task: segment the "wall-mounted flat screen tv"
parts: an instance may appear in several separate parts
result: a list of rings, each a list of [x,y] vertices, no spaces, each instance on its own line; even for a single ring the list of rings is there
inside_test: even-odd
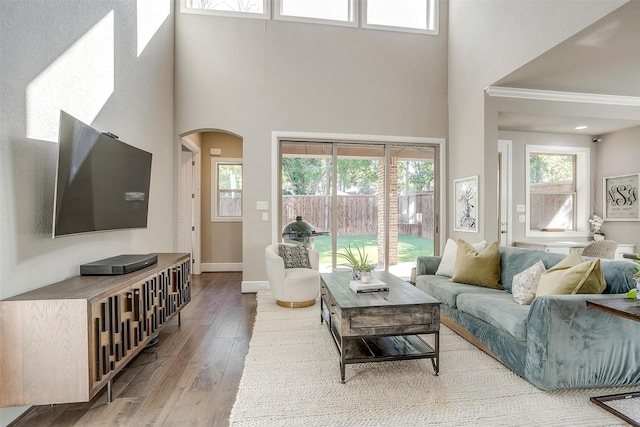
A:
[[[117,139],[113,134],[100,132],[61,110],[59,130],[59,145],[54,202],[53,237],[82,233],[121,229],[146,228],[147,222],[152,154],[127,144]]]

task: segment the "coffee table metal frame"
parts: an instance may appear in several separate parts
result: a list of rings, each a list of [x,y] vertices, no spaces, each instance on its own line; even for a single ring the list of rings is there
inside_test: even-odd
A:
[[[640,321],[640,301],[632,299],[620,298],[613,298],[609,299],[587,300],[586,303],[588,307],[621,317],[636,321]],[[633,399],[640,399],[640,392],[633,392],[629,393],[621,393],[602,396],[591,397],[590,401],[611,413],[624,420],[631,425],[635,427],[640,427],[640,423],[636,420],[631,418],[625,414],[607,405],[607,402],[618,400]]]
[[[439,350],[440,302],[406,282],[386,272],[374,272],[373,277],[387,283],[390,291],[365,293],[356,293],[349,288],[351,272],[321,273],[321,323],[326,323],[340,356],[340,366],[341,382],[345,384],[345,369],[347,364],[429,358],[436,376],[439,372]],[[425,341],[420,335],[433,335],[433,346]]]

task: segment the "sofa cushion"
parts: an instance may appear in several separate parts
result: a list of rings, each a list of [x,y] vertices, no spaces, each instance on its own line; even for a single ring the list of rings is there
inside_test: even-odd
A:
[[[595,259],[584,263],[579,253],[575,252],[569,255],[559,263],[542,274],[536,292],[536,296],[547,295],[594,294],[598,294],[602,292],[606,286],[603,273],[600,264],[600,259]]]
[[[416,265],[417,269],[416,273],[418,276],[427,274],[431,275],[435,275],[436,273],[442,258],[441,256],[418,256],[416,260]]]
[[[504,290],[512,293],[512,284],[513,276],[532,266],[539,261],[543,261],[546,269],[548,269],[562,260],[565,256],[561,254],[553,253],[539,250],[516,247],[500,246],[499,248],[500,254],[501,270],[501,278],[500,283]]]
[[[478,293],[482,293],[501,292],[494,289],[479,287],[474,285],[452,282],[447,276],[426,275],[422,275],[416,277],[416,287],[439,300],[443,303],[453,308],[456,308],[456,300],[458,295],[469,292]]]
[[[452,277],[455,268],[455,264],[457,256],[457,243],[451,239],[448,239],[446,243],[440,263],[436,272],[437,275],[441,275],[445,276]],[[482,241],[471,245],[477,250],[481,250],[484,249],[486,245],[486,241]]]
[[[502,330],[507,332],[519,340],[527,340],[527,319],[530,306],[517,304],[513,300],[512,296],[508,293],[503,291],[495,291],[491,293],[466,293],[460,294],[457,298],[457,308],[461,311],[476,317]]]
[[[513,300],[519,304],[527,305],[531,303],[535,297],[539,280],[542,274],[546,270],[542,261],[538,261],[537,263],[518,274],[513,277],[512,288]]]
[[[605,278],[606,286],[604,293],[611,294],[621,294],[627,292],[635,287],[634,273],[635,274],[634,262],[625,260],[609,260],[601,259],[600,264]]]
[[[502,289],[499,283],[500,275],[500,256],[497,242],[493,243],[486,248],[479,251],[463,240],[459,238],[454,273],[452,277],[452,281],[496,289]]]

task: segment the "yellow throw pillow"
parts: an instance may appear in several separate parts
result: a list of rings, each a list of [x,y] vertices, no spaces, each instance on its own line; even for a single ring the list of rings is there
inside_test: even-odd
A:
[[[456,282],[463,283],[496,289],[503,289],[499,283],[500,277],[500,256],[497,242],[493,243],[483,250],[477,251],[472,245],[459,238],[458,243],[456,259],[454,271],[451,280]]]
[[[598,294],[602,293],[606,286],[603,272],[600,263],[600,259],[584,262],[579,253],[573,252],[564,259],[541,275],[536,292],[536,297],[544,295]]]

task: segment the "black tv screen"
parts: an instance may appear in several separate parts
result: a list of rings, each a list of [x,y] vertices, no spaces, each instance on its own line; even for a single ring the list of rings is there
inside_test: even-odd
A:
[[[146,228],[147,221],[152,154],[132,146],[101,132],[62,111],[60,111],[59,146],[54,203],[53,237],[82,233],[119,229]]]

